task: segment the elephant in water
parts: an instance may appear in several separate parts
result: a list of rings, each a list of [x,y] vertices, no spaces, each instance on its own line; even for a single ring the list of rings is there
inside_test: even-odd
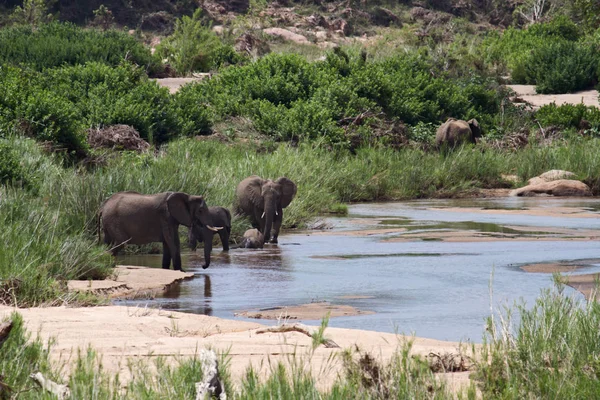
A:
[[[154,242],[162,242],[163,250],[162,267],[168,270],[172,259],[174,269],[182,270],[181,266],[180,243],[178,231],[179,224],[190,227],[198,237],[207,237],[210,232],[217,231],[223,228],[213,227],[207,206],[202,196],[195,196],[180,192],[168,192],[146,195],[135,192],[118,192],[105,201],[99,212],[98,219],[98,235],[100,240],[100,225],[104,233],[104,243],[112,246],[112,252],[115,256],[121,248],[128,244],[146,244]],[[202,268],[207,268],[210,264],[210,255],[212,248],[212,241],[204,247],[205,264]]]
[[[296,184],[287,178],[281,177],[275,181],[262,179],[260,176],[250,176],[239,183],[236,189],[236,213],[249,217],[253,227],[258,229],[264,236],[264,240],[273,243],[277,243],[280,229],[283,217],[283,209],[289,205],[295,196],[297,189]],[[273,230],[273,235],[271,239],[271,230]]]
[[[223,207],[211,206],[208,209],[212,227],[213,226],[224,227],[218,233],[222,243],[223,251],[229,251],[229,239],[231,231],[231,215],[229,210]],[[203,231],[209,235],[197,237],[194,232],[190,227],[188,235],[188,241],[189,247],[193,250],[195,250],[198,242],[205,242],[205,247],[208,242],[212,243],[213,237],[215,232],[210,230]]]
[[[244,248],[263,248],[264,241],[264,237],[262,233],[257,229],[249,229],[244,233],[243,238],[239,247]]]
[[[436,133],[436,146],[439,148],[446,146],[448,148],[452,148],[461,143],[476,143],[476,138],[481,137],[482,132],[479,123],[475,118],[468,121],[453,119],[455,118],[450,118],[439,127]]]

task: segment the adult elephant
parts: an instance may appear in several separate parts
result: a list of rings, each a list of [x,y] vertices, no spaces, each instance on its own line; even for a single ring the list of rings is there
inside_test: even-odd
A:
[[[289,205],[295,196],[297,190],[296,183],[285,177],[281,177],[274,181],[269,179],[265,180],[258,176],[250,176],[239,183],[236,189],[236,213],[249,217],[254,228],[256,228],[264,235],[264,241],[269,241],[272,243],[277,243],[279,233],[283,218],[283,209]],[[271,238],[271,230],[273,230],[273,235]]]
[[[208,207],[209,214],[212,226],[218,226],[224,228],[218,231],[222,243],[223,251],[229,251],[229,240],[231,229],[231,216],[230,212],[227,208],[215,206]],[[188,241],[189,247],[193,250],[195,250],[198,242],[204,242],[205,244],[213,241],[214,231],[208,230],[204,233],[208,233],[208,236],[197,236],[191,227],[188,234]]]
[[[118,192],[105,201],[100,210],[98,218],[98,234],[100,238],[100,222],[104,233],[104,243],[112,246],[112,252],[115,256],[121,248],[128,244],[146,244],[154,242],[162,242],[163,248],[162,268],[169,269],[172,259],[174,269],[182,270],[181,266],[180,243],[178,231],[179,225],[191,227],[198,236],[207,235],[209,231],[218,231],[220,228],[212,227],[207,205],[202,196],[196,196],[180,192],[168,192],[146,195],[135,192]],[[210,256],[213,241],[205,245],[204,251],[205,261],[203,268],[207,268],[210,264]]]
[[[454,118],[450,118],[439,127],[436,133],[436,145],[438,148],[445,147],[452,148],[461,143],[476,143],[476,138],[481,137],[481,129],[477,119],[472,119],[468,121],[460,120]]]

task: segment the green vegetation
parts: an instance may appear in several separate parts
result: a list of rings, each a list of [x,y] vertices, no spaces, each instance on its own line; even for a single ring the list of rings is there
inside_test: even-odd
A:
[[[560,286],[554,290],[544,291],[532,308],[521,304],[504,311],[500,322],[488,319],[487,336],[478,368],[477,377],[482,383],[482,394],[484,398],[512,399],[533,398],[565,398],[584,399],[594,397],[600,388],[598,379],[599,369],[598,354],[600,354],[598,330],[594,328],[600,324],[600,305],[593,301],[584,304],[564,295]],[[519,325],[513,327],[512,322],[512,315],[520,315]]]
[[[210,24],[206,25],[201,18],[202,10],[198,9],[191,17],[184,16],[176,21],[174,33],[163,41],[157,49],[157,53],[170,64],[177,74],[184,76],[194,72],[206,72],[217,69],[224,65],[241,63],[244,58],[234,50],[232,46],[223,43],[211,29]]]
[[[109,30],[104,32],[92,29],[84,29],[69,23],[52,22],[35,28],[29,25],[20,25],[0,30],[0,64],[24,65],[39,70],[61,66],[65,64],[72,65],[83,64],[87,62],[98,62],[113,66],[116,66],[125,61],[138,65],[146,70],[150,74],[158,73],[161,68],[159,60],[151,54],[149,49],[145,47],[132,36],[123,31]]]
[[[484,42],[483,47],[487,54],[487,61],[497,67],[503,67],[507,68],[514,83],[535,84],[538,93],[566,93],[591,87],[598,82],[598,69],[600,65],[600,42],[583,37],[578,26],[570,19],[564,16],[560,16],[547,23],[534,24],[525,29],[510,28],[501,34],[490,35]]]

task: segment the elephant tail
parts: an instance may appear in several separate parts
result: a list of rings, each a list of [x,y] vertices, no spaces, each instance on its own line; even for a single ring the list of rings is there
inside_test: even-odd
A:
[[[97,213],[97,221],[96,219],[97,225],[97,229],[98,243],[100,246],[101,242],[101,234],[100,229],[102,214],[102,210],[99,210]]]

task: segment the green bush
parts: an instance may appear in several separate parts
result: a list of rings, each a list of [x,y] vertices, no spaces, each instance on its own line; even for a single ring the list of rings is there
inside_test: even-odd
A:
[[[490,80],[475,76],[453,78],[437,68],[426,54],[414,53],[400,55],[377,61],[369,61],[358,55],[339,50],[329,54],[324,61],[310,63],[300,56],[271,54],[249,65],[226,68],[210,80],[184,88],[177,96],[181,115],[191,116],[198,112],[199,123],[189,122],[185,132],[204,133],[212,114],[216,120],[236,116],[249,117],[259,131],[280,140],[309,140],[321,138],[332,144],[348,145],[347,131],[360,131],[360,137],[374,137],[371,124],[375,120],[400,120],[411,125],[421,122],[438,123],[451,116],[466,119],[475,117],[485,125],[492,124],[505,94]]]
[[[2,139],[0,139],[0,184],[5,184],[10,183],[25,186],[29,184],[30,179],[25,171],[19,162],[19,156],[13,147],[9,145],[9,143]]]
[[[600,129],[600,109],[596,107],[579,104],[576,105],[566,104],[558,106],[554,103],[551,104],[547,105],[540,108],[535,115],[539,122],[544,126],[548,126],[552,125],[564,128],[572,128],[579,129],[583,120],[589,121],[591,129]]]
[[[52,22],[36,28],[29,26],[22,26],[0,29],[0,64],[26,65],[38,70],[61,66],[65,64],[72,65],[82,64],[92,61],[114,66],[118,65],[124,60],[140,66],[152,74],[160,72],[163,68],[158,57],[151,54],[149,49],[145,47],[132,36],[124,32],[114,30],[102,31],[81,28],[69,23]]]
[[[528,82],[535,82],[537,93],[566,93],[588,88],[598,81],[596,71],[599,65],[599,53],[600,49],[593,45],[570,42],[547,42],[531,52],[525,67],[526,78]]]
[[[0,81],[5,90],[0,99],[0,127],[13,128],[38,140],[51,142],[55,148],[62,148],[78,157],[84,156],[88,149],[84,128],[116,124],[125,124],[133,126],[142,137],[156,143],[161,143],[180,133],[178,112],[171,106],[171,97],[167,89],[159,87],[157,83],[148,79],[143,70],[127,63],[114,67],[94,62],[83,65],[67,66],[38,72],[3,66]]]
[[[44,76],[37,72],[21,70],[15,67],[0,67],[0,85],[5,90],[0,98],[0,124],[3,131],[16,130],[39,141],[51,143],[56,149],[65,150],[71,155],[78,157],[83,156],[87,150],[83,126],[79,117],[79,112],[74,104],[65,100],[61,94],[40,84]]]
[[[224,43],[211,29],[211,25],[205,25],[201,17],[202,9],[198,8],[191,17],[185,16],[176,21],[175,30],[173,34],[163,40],[157,48],[157,54],[168,62],[173,69],[180,75],[187,75],[193,72],[207,72],[228,64],[236,64],[244,60],[242,56],[236,53],[232,46]]]
[[[529,84],[538,84],[538,93],[561,93],[580,89],[591,85],[597,77],[596,70],[598,64],[597,49],[589,44],[584,44],[581,30],[575,23],[565,16],[560,16],[547,23],[537,23],[523,30],[512,28],[507,29],[502,35],[493,32],[484,40],[482,50],[487,55],[486,62],[501,68],[507,68],[514,83]]]

